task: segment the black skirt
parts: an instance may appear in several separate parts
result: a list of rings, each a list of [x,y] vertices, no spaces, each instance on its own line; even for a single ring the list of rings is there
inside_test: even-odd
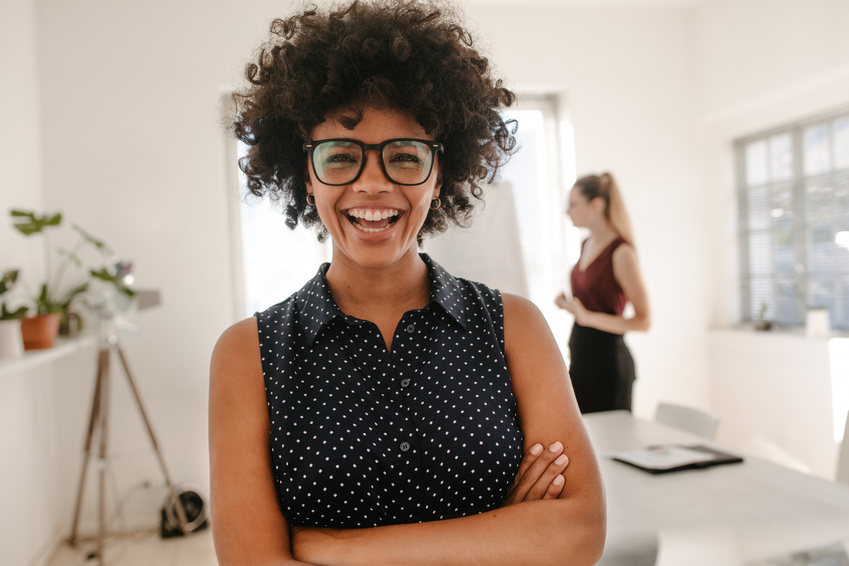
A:
[[[569,371],[574,390],[581,413],[588,413],[612,410],[631,410],[633,382],[636,378],[634,360],[622,336],[575,324],[572,329],[569,343],[571,360]]]

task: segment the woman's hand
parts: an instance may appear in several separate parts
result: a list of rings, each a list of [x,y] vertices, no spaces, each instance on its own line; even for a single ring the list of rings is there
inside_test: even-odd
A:
[[[578,298],[567,299],[563,293],[562,293],[556,297],[555,304],[559,307],[573,314],[577,323],[582,326],[587,326],[587,317],[590,312]]]
[[[563,452],[563,446],[560,442],[556,442],[544,450],[542,445],[538,444],[533,445],[525,454],[513,483],[501,507],[503,507],[526,501],[545,499],[557,499],[561,494],[565,485],[565,478],[563,474],[568,464],[568,458]]]
[[[556,306],[562,309],[566,309],[566,305],[568,304],[569,300],[566,296],[564,292],[562,292],[553,300]]]

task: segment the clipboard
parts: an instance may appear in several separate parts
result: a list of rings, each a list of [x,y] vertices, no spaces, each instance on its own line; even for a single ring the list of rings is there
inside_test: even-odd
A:
[[[691,469],[701,469],[725,464],[742,463],[743,457],[702,445],[688,445],[670,444],[664,445],[650,446],[639,450],[617,453],[610,456],[614,460],[630,465],[652,474],[659,474]]]

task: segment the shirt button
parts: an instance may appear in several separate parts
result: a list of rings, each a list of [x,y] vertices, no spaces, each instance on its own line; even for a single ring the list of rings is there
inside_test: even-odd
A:
[[[407,388],[410,384],[410,379],[406,378],[402,379],[400,384],[402,388]]]
[[[406,328],[406,331],[409,333],[414,333],[415,331],[415,327],[413,324],[409,324]]]
[[[400,448],[402,452],[406,452],[410,450],[411,447],[409,443],[405,441],[400,444]]]

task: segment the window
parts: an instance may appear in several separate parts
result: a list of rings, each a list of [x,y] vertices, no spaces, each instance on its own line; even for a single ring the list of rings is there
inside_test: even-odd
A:
[[[831,115],[801,122],[736,141],[740,267],[742,320],[749,321],[764,317],[782,325],[796,326],[804,324],[806,311],[811,308],[826,308],[833,328],[849,329],[849,109]]]
[[[242,196],[239,214],[241,229],[241,254],[243,266],[244,316],[251,316],[285,299],[300,288],[314,276],[319,266],[331,259],[331,250],[329,237],[324,243],[318,242],[315,232],[299,224],[294,231],[286,226],[282,205],[272,203],[267,197],[259,198],[247,191],[245,175],[239,170],[239,184]],[[247,153],[247,146],[237,143],[239,159]]]

